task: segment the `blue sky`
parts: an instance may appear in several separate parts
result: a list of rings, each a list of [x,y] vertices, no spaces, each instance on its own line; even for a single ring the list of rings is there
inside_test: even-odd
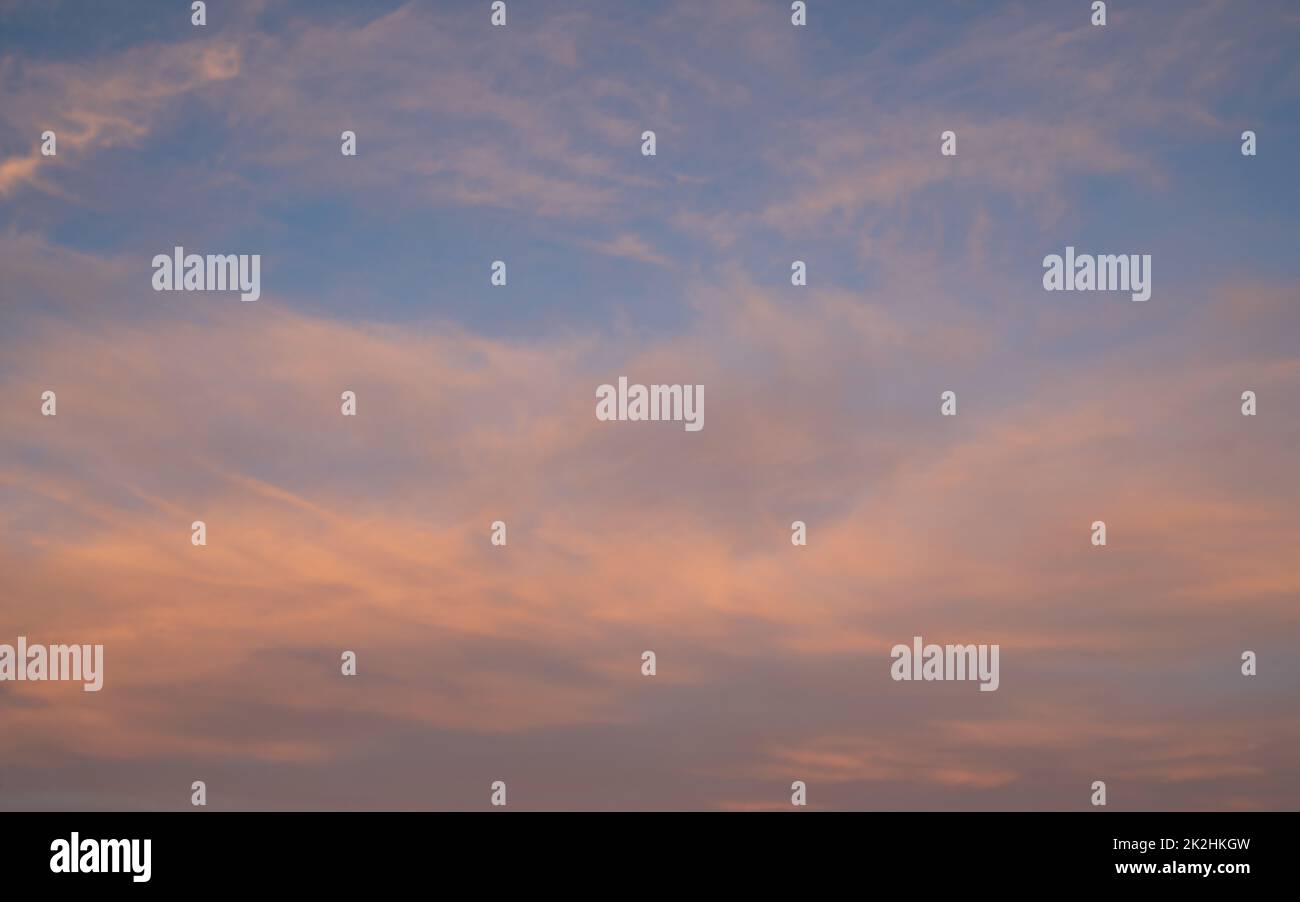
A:
[[[790,258],[810,261],[816,283],[894,290],[886,271],[890,252],[925,253],[925,264],[969,287],[968,237],[977,216],[984,216],[997,269],[980,277],[981,292],[1021,298],[1034,293],[1042,255],[1065,244],[1139,246],[1158,255],[1163,290],[1202,285],[1231,266],[1283,279],[1294,275],[1296,181],[1286,177],[1296,134],[1295,65],[1285,30],[1231,8],[1112,4],[1110,26],[1092,29],[1071,3],[984,7],[967,4],[820,4],[805,31],[772,32],[764,19],[784,18],[780,3],[618,6],[566,3],[517,5],[514,31],[494,36],[473,5],[214,4],[207,29],[196,29],[167,2],[121,10],[17,3],[6,12],[3,47],[9,84],[24,84],[33,70],[71,57],[104,61],[162,42],[176,48],[237,47],[248,72],[138,107],[151,117],[148,139],[114,141],[69,177],[70,198],[43,196],[38,212],[6,207],[6,225],[35,225],[63,246],[99,253],[140,254],[185,235],[191,244],[240,242],[261,250],[285,303],[337,315],[358,308],[389,321],[444,316],[484,331],[517,335],[574,324],[607,329],[626,318],[647,329],[684,329],[686,283],[734,265],[763,285],[786,282]],[[420,203],[465,169],[439,160],[448,146],[468,155],[487,146],[539,185],[515,198],[486,185],[472,203]],[[403,112],[423,64],[432,94],[441,74],[472,72],[483,90],[481,107],[456,100]],[[338,35],[365,26],[402,33],[396,64],[361,53],[318,58]],[[913,184],[854,191],[868,167],[884,169],[922,158],[951,172],[917,172]],[[493,308],[483,272],[501,257],[516,271],[510,315]],[[631,234],[670,266],[601,255],[583,245]],[[808,194],[835,191],[843,185],[845,204],[783,225],[781,209]],[[361,156],[353,161],[323,152],[347,125],[360,129]],[[240,108],[262,81],[295,109]],[[960,132],[957,160],[931,160],[942,127]],[[1261,134],[1262,155],[1243,162],[1236,136],[1247,125]],[[736,232],[725,248],[682,224],[685,218]],[[9,119],[2,141],[9,153],[31,147],[31,138]],[[658,130],[659,156],[639,157],[639,130]],[[422,38],[468,33],[475,38],[422,48]],[[313,75],[283,78],[296,53]],[[1200,72],[1207,90],[1191,92],[1204,58],[1225,71]],[[516,98],[537,113],[533,122],[506,104]],[[626,135],[593,134],[591,123],[606,122]],[[346,167],[383,172],[358,180]],[[275,159],[287,137],[294,159]],[[570,192],[559,203],[544,190]],[[401,95],[384,94],[401,77]]]
[[[18,726],[0,738],[7,806],[175,807],[195,773],[213,774],[224,807],[477,807],[481,786],[512,771],[519,807],[785,807],[791,778],[810,779],[824,807],[1081,807],[1092,779],[1110,778],[1118,807],[1295,808],[1297,569],[1300,227],[1295,148],[1300,138],[1300,13],[1291,2],[1111,2],[1106,27],[1089,25],[1089,3],[811,2],[808,27],[791,27],[787,2],[511,2],[505,30],[488,25],[488,3],[210,2],[207,27],[191,27],[187,3],[79,4],[17,1],[0,5],[0,393],[19,402],[0,412],[0,568],[12,575],[0,633],[105,635],[111,663],[103,696],[0,687],[0,707]],[[919,633],[940,641],[1000,642],[1006,670],[997,694],[888,682],[888,647]],[[619,377],[707,386],[707,427],[698,435],[593,420],[593,389]],[[151,291],[150,260],[178,244],[192,252],[261,254],[263,298]],[[1042,259],[1064,251],[1152,255],[1153,297],[1042,291]],[[340,647],[358,647],[366,680],[340,687],[335,662]],[[647,646],[666,663],[651,685],[635,669]],[[192,556],[187,527],[207,519],[213,543]],[[1094,518],[1109,522],[1113,542],[1100,553],[1087,542]],[[511,523],[508,552],[483,538],[497,517]],[[1267,662],[1253,682],[1236,672],[1244,648]],[[355,423],[337,415],[345,387],[362,399]],[[35,398],[57,387],[59,416],[42,419]],[[1260,392],[1260,416],[1239,416],[1242,389]],[[945,389],[960,395],[956,420],[936,413]],[[809,523],[809,547],[790,546],[791,520]],[[44,129],[59,133],[57,158],[38,154]],[[339,154],[342,130],[358,132],[358,156]],[[794,259],[809,263],[807,288],[788,281]],[[508,262],[509,285],[489,286],[495,259]],[[1258,132],[1258,156],[1240,154],[1242,130]],[[657,132],[657,156],[640,155],[642,130]],[[957,157],[939,154],[946,129],[957,132]],[[93,752],[75,744],[81,729],[98,730]]]

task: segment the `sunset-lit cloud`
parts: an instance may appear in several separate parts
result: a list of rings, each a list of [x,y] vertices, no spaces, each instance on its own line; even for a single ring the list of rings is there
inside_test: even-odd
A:
[[[479,8],[395,3],[366,14],[340,7],[235,5],[200,30],[159,7],[100,21],[56,53],[40,5],[14,7],[12,37],[0,38],[0,267],[0,638],[103,643],[105,688],[0,682],[0,808],[185,808],[195,778],[220,808],[479,808],[494,778],[510,782],[512,807],[784,809],[799,778],[814,808],[1084,808],[1092,780],[1107,779],[1116,808],[1294,808],[1300,520],[1295,458],[1300,371],[1295,180],[1278,186],[1298,91],[1294,30],[1268,29],[1224,4],[1150,4],[1116,13],[1105,42],[1071,17],[1030,6],[909,14],[824,5],[802,36],[769,4],[734,1],[639,10],[543,3],[517,9],[499,36]],[[1152,299],[1043,293],[1040,260],[1070,242],[1154,254]],[[1002,688],[890,681],[890,647],[913,638],[1002,646]],[[179,244],[197,253],[261,253],[263,297],[151,291],[149,260]],[[597,421],[594,389],[618,379],[705,385],[708,427]],[[1235,158],[1241,121],[1265,134],[1275,157]],[[39,156],[42,129],[59,130],[59,156]],[[1235,88],[1278,70],[1253,103]],[[658,130],[659,155],[639,156],[641,129]],[[944,128],[959,132],[958,158],[937,153]],[[943,390],[958,392],[959,416],[938,416]],[[1245,388],[1260,394],[1260,416],[1239,415]],[[808,261],[808,286],[790,286],[790,261]],[[357,651],[358,677],[339,676],[342,650]],[[1240,676],[1242,650],[1259,653],[1259,676]],[[488,285],[495,259],[510,263],[508,286]],[[358,156],[339,155],[342,130],[358,132]],[[1107,521],[1109,546],[1090,545],[1089,524]],[[40,395],[57,390],[58,416],[40,416]],[[357,392],[358,416],[339,416],[343,391]],[[791,521],[808,523],[808,546],[790,544]],[[494,520],[509,524],[507,547],[488,542]],[[190,545],[191,521],[207,523],[208,545]],[[659,657],[654,679],[639,674],[644,649]]]

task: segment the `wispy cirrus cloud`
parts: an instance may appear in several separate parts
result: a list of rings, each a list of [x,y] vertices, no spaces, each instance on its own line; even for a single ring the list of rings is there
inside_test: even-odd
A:
[[[821,805],[900,804],[1067,804],[1067,790],[1018,751],[1036,744],[948,699],[905,702],[885,679],[889,646],[914,634],[1000,642],[1017,675],[996,704],[1005,718],[1044,723],[1095,748],[1081,723],[1108,722],[1107,748],[1170,755],[1186,732],[1137,733],[1149,710],[1114,711],[1085,694],[1052,716],[1064,680],[1112,681],[1115,662],[1182,671],[1233,670],[1237,644],[1290,635],[1300,572],[1284,562],[1297,537],[1284,442],[1264,441],[1236,497],[1201,477],[1226,465],[1219,441],[1238,425],[1230,370],[1208,370],[1187,382],[1200,358],[1171,351],[1156,370],[1136,352],[1081,393],[1066,365],[1011,405],[963,413],[953,428],[911,413],[874,380],[887,370],[933,405],[924,375],[946,346],[837,290],[810,290],[797,307],[739,277],[701,293],[694,329],[647,344],[641,336],[500,341],[432,323],[417,329],[314,318],[276,308],[276,297],[155,316],[150,327],[50,318],[7,352],[6,396],[36,398],[47,384],[59,387],[59,417],[40,418],[34,402],[2,413],[5,570],[12,573],[5,629],[55,637],[92,632],[110,647],[111,695],[70,699],[50,685],[14,713],[5,753],[39,789],[80,732],[96,730],[101,766],[127,768],[141,754],[238,770],[278,763],[342,774],[382,736],[439,733],[482,746],[589,742],[591,731],[648,738],[648,722],[688,727],[701,743],[657,804],[734,806],[790,772],[818,783]],[[708,430],[612,430],[592,416],[594,386],[620,373],[666,373],[708,386]],[[1248,794],[1282,764],[1266,749],[1288,740],[1285,725],[1265,717],[1250,721],[1261,758],[1189,758],[1169,772],[1206,792]],[[660,654],[663,692],[730,692],[747,740],[734,747],[696,719],[702,710],[662,711],[635,668],[644,647]],[[844,704],[890,713],[891,738],[843,735]],[[340,649],[357,649],[366,681],[346,693],[335,675]],[[1109,519],[1115,542],[1100,566],[1086,528],[1096,515]],[[947,709],[971,736],[957,749],[943,744]],[[1163,403],[1113,407],[1133,383]],[[493,519],[509,523],[510,546],[493,549],[486,537]],[[358,419],[339,417],[339,392],[358,391]],[[1112,750],[1113,765],[1136,780],[1160,762],[1127,764]],[[809,521],[809,547],[790,546],[789,522]],[[208,523],[209,546],[189,546],[190,520]],[[1300,375],[1281,356],[1274,377],[1283,391]],[[367,805],[407,804],[376,783]],[[967,362],[972,372],[997,364],[994,346]],[[1207,325],[1241,307],[1236,300],[1206,310]],[[1086,758],[1062,752],[1061,768],[1081,774]],[[349,740],[337,736],[337,722],[370,724]],[[535,762],[527,779],[547,783],[555,772]],[[641,763],[636,780],[670,780]],[[1187,443],[1188,423],[1201,423],[1202,443]],[[706,349],[725,345],[733,360],[711,360]],[[1220,414],[1204,400],[1226,392]],[[1228,623],[1239,638],[1221,648]]]
[[[510,28],[492,31],[483,10],[409,3],[363,10],[233,4],[207,27],[122,31],[81,49],[4,45],[0,351],[0,634],[106,644],[106,690],[89,695],[55,684],[0,685],[6,807],[182,807],[190,780],[209,776],[217,807],[479,807],[488,781],[505,777],[518,807],[786,807],[791,779],[808,779],[815,808],[1076,808],[1093,779],[1111,780],[1115,807],[1293,806],[1296,492],[1293,213],[1273,155],[1234,166],[1239,119],[1282,147],[1296,84],[1285,15],[1238,16],[1228,4],[1156,4],[1118,11],[1103,37],[1073,11],[819,6],[801,33],[780,6],[732,0],[654,9],[512,3]],[[1086,239],[1156,250],[1156,292],[1148,303],[1040,294],[1041,255]],[[264,254],[263,299],[152,292],[148,261],[173,247]],[[700,433],[594,419],[594,387],[618,378],[705,385],[707,427]],[[889,647],[912,637],[1002,645],[1001,689],[888,681]],[[60,157],[39,159],[31,148],[47,120],[59,129]],[[488,287],[486,262],[506,258],[510,288]],[[938,156],[939,131],[958,132],[959,157]],[[1260,393],[1261,417],[1239,416],[1245,388]],[[1258,678],[1238,675],[1245,648],[1261,654]],[[960,416],[937,415],[942,390],[958,392]],[[342,649],[358,651],[359,677],[339,676]],[[1092,520],[1110,524],[1107,549],[1088,543]],[[358,132],[359,157],[338,153],[343,128]],[[808,287],[788,283],[793,259],[809,262]],[[639,156],[644,128],[658,131],[660,154]],[[638,672],[643,649],[660,655],[653,681]],[[358,392],[358,417],[339,416],[343,390]],[[509,524],[506,549],[487,542],[493,520]],[[58,390],[58,416],[39,416],[44,390]],[[209,545],[189,545],[192,520],[207,522]],[[808,547],[790,545],[794,519],[809,524]]]

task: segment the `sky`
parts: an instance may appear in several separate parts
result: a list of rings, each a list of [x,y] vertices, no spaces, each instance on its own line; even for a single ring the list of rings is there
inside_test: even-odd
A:
[[[1300,10],[1291,2],[1111,2],[1102,28],[1085,2],[812,2],[803,28],[780,0],[631,3],[511,0],[503,29],[483,2],[208,2],[206,26],[192,26],[188,1],[111,4],[9,0],[0,13],[0,641],[103,643],[105,686],[0,681],[0,809],[189,810],[193,780],[206,782],[209,809],[484,810],[499,779],[514,810],[790,810],[791,781],[805,781],[809,810],[1088,810],[1099,779],[1112,809],[1227,810],[1300,808],[1300,475],[1300,179]],[[705,427],[596,419],[595,389],[619,378],[705,386]],[[1065,250],[1152,255],[1152,296],[1043,290],[1043,257]],[[262,295],[153,291],[151,260],[178,245],[195,254],[260,254]],[[891,680],[891,647],[925,641],[1000,645],[1000,686]],[[508,285],[490,285],[492,261],[508,263]],[[956,392],[958,415],[940,416],[941,392]],[[807,262],[807,286],[791,285],[791,261]],[[357,416],[340,415],[341,392],[356,392]],[[44,130],[56,131],[57,156],[40,154]],[[357,133],[356,156],[339,152],[343,130]],[[807,546],[791,544],[792,521],[807,523]],[[207,545],[191,544],[191,521],[206,522]],[[57,392],[57,416],[40,414],[45,390]],[[1242,155],[1242,131],[1257,133],[1258,154]],[[357,675],[341,674],[342,651],[356,652]],[[1106,547],[1091,544],[1093,521],[1107,523]],[[1240,413],[1245,390],[1257,393],[1258,415]],[[657,674],[642,676],[642,651],[656,652]]]

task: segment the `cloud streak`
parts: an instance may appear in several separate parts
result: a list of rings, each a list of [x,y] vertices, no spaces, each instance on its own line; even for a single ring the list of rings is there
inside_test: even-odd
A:
[[[0,638],[104,643],[105,689],[90,695],[60,684],[0,684],[0,808],[185,808],[194,778],[225,808],[479,808],[497,778],[520,808],[786,808],[793,779],[808,780],[813,808],[1083,808],[1092,780],[1107,779],[1113,808],[1295,808],[1298,543],[1296,273],[1287,246],[1297,227],[1284,182],[1235,169],[1237,117],[1279,136],[1297,84],[1284,62],[1295,35],[1214,3],[1142,6],[1100,37],[1075,21],[1010,5],[960,19],[826,7],[801,35],[767,4],[734,1],[646,10],[514,6],[504,36],[480,13],[406,3],[368,14],[237,6],[209,27],[53,51],[4,45],[0,343]],[[1041,255],[1095,239],[1154,253],[1156,288],[1148,303],[1042,294]],[[172,246],[263,255],[263,298],[151,292],[148,261]],[[889,648],[912,638],[1001,645],[1001,688],[889,681]],[[617,379],[706,386],[705,430],[597,421],[594,390]],[[1243,82],[1277,70],[1264,99],[1236,109]],[[59,129],[59,158],[42,158],[31,148],[45,122]],[[510,263],[509,288],[487,285],[492,259]],[[639,131],[653,127],[661,154],[639,156]],[[937,154],[944,128],[958,131],[959,157]],[[358,131],[359,156],[338,154],[342,129]],[[1260,417],[1239,415],[1245,388],[1260,394]],[[788,284],[793,259],[809,262],[809,286]],[[1258,677],[1239,676],[1243,649],[1260,654]],[[958,392],[959,416],[938,416],[943,390]],[[359,676],[339,675],[342,650],[358,652]],[[40,416],[41,392],[58,391],[58,416]],[[1088,543],[1094,519],[1108,522],[1109,546]],[[639,675],[644,649],[657,651],[659,675]],[[791,521],[808,523],[808,547],[790,544]],[[487,540],[494,520],[509,524],[505,549]],[[340,416],[342,391],[357,392],[358,416]],[[189,544],[193,520],[207,522],[208,546]]]

